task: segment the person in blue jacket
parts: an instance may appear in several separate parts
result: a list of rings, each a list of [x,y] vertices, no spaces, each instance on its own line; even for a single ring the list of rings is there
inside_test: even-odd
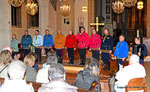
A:
[[[104,36],[102,37],[101,46],[101,51],[100,51],[102,58],[103,63],[104,61],[104,68],[101,70],[105,70],[108,69],[109,72],[110,70],[110,57],[113,49],[114,41],[112,36],[110,34],[109,36],[109,31],[110,30],[106,29],[104,31]],[[108,64],[108,68],[107,66]]]
[[[43,43],[43,45],[45,49],[46,54],[46,56],[48,52],[52,50],[53,42],[53,38],[51,34],[49,34],[49,30],[47,29],[46,28],[45,33]]]
[[[30,48],[32,44],[32,37],[28,34],[28,30],[26,30],[25,29],[24,34],[22,37],[21,44],[21,48],[23,48],[23,51],[25,57],[29,52],[30,54]]]
[[[10,45],[10,46],[12,50],[12,57],[14,60],[14,56],[18,54],[19,51],[18,46],[18,41],[16,37],[16,34],[12,34],[12,39]]]
[[[123,40],[125,40],[125,36],[124,35],[120,35],[119,37],[119,41],[116,46],[114,53],[114,55],[117,60],[117,64],[118,70],[120,70],[124,67],[123,66],[125,60],[128,56],[128,45],[126,41]]]

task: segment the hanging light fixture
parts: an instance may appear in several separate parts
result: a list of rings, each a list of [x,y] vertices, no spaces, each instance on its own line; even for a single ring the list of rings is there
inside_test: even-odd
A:
[[[132,7],[136,5],[137,1],[138,0],[122,0],[122,1],[125,5],[127,7]]]
[[[138,1],[137,4],[137,8],[140,10],[142,10],[144,6],[144,5],[143,1]]]
[[[26,7],[26,12],[31,15],[35,15],[38,11],[38,4],[36,3],[32,0],[31,0],[26,4],[25,9]]]
[[[66,0],[64,0],[63,4],[64,5],[60,6],[60,14],[65,17],[69,16],[71,11],[71,6],[68,5]]]
[[[124,3],[118,0],[118,1],[113,2],[112,5],[113,11],[118,14],[120,14],[124,11],[125,7]]]
[[[11,5],[15,7],[20,7],[24,2],[24,0],[8,0],[8,1],[10,4]]]

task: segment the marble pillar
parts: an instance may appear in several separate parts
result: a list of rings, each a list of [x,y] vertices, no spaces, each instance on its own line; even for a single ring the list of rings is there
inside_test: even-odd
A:
[[[8,4],[8,0],[0,0],[0,22],[1,20],[0,27],[0,51],[1,51],[3,47],[8,46],[10,46],[11,36],[11,8],[9,2]]]
[[[39,0],[39,29],[41,34],[44,35],[45,33],[45,29],[49,29],[49,22],[50,18],[49,17],[49,12],[50,14],[49,9],[50,1],[48,0]]]

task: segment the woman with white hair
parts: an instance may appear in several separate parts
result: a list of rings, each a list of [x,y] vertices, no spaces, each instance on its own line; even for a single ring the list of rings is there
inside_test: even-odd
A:
[[[0,89],[0,92],[34,92],[34,90],[32,86],[27,84],[25,80],[23,80],[24,76],[25,73],[27,68],[25,64],[22,62],[18,60],[16,61],[14,61],[8,65],[8,69],[7,69],[8,71],[9,79],[6,79],[4,83]]]
[[[70,85],[66,82],[65,81],[65,73],[66,73],[64,68],[63,65],[58,63],[59,64],[51,64],[48,70],[48,74],[50,81],[49,83],[43,84],[42,85],[39,89],[38,92],[77,92],[77,87],[72,86]]]
[[[12,60],[11,59],[11,55],[10,51],[6,50],[2,50],[4,51],[1,51],[0,56],[0,78],[8,78],[7,71],[8,66],[9,64]]]

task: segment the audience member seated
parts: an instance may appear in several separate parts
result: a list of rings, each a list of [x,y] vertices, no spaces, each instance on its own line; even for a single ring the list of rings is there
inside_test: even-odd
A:
[[[86,66],[83,71],[80,71],[77,76],[76,80],[76,84],[75,85],[79,88],[89,89],[94,81],[98,81],[96,82],[100,83],[99,78],[100,66],[97,60],[92,58],[91,58]],[[97,90],[99,90],[96,92],[101,92],[101,88],[99,83],[99,86]]]
[[[26,77],[26,81],[35,82],[36,82],[37,71],[36,71],[34,67],[33,69],[33,67],[35,63],[35,57],[33,55],[29,54],[26,56],[25,55],[24,62],[27,66]]]
[[[77,87],[72,86],[70,85],[66,82],[65,81],[65,70],[62,64],[54,64],[56,63],[50,65],[48,70],[48,74],[50,81],[49,83],[43,84],[42,85],[39,89],[38,92],[77,92]]]
[[[0,56],[0,78],[8,78],[7,71],[8,66],[11,61],[12,57],[11,59],[11,55],[10,51],[6,50],[2,50],[4,51],[1,51]]]
[[[38,71],[39,69],[39,67],[37,63],[38,63],[37,56],[37,54],[33,52],[29,53],[29,54],[35,57],[35,63],[33,67]]]
[[[116,77],[115,77],[117,80],[117,82],[115,82],[115,88],[116,92],[125,92],[125,86],[128,84],[129,80],[133,79],[134,78],[142,78],[146,77],[146,74],[145,69],[141,64],[140,66],[139,60],[139,56],[138,56],[134,54],[132,55],[131,56],[129,60],[129,65],[124,67],[124,68],[116,73]],[[138,92],[144,92],[142,91],[135,91]]]
[[[27,68],[26,65],[21,61],[18,60],[14,61],[8,65],[8,69],[7,69],[8,71],[9,79],[5,79],[4,83],[3,84],[0,89],[0,92],[34,92],[34,90],[32,86],[27,84],[25,80],[23,80],[23,78]]]
[[[43,64],[43,68],[38,71],[37,75],[36,82],[41,83],[48,83],[49,82],[48,75],[48,69],[50,65],[50,64],[57,63],[58,60],[56,54],[53,52],[48,52],[47,56],[47,60],[45,64]]]

